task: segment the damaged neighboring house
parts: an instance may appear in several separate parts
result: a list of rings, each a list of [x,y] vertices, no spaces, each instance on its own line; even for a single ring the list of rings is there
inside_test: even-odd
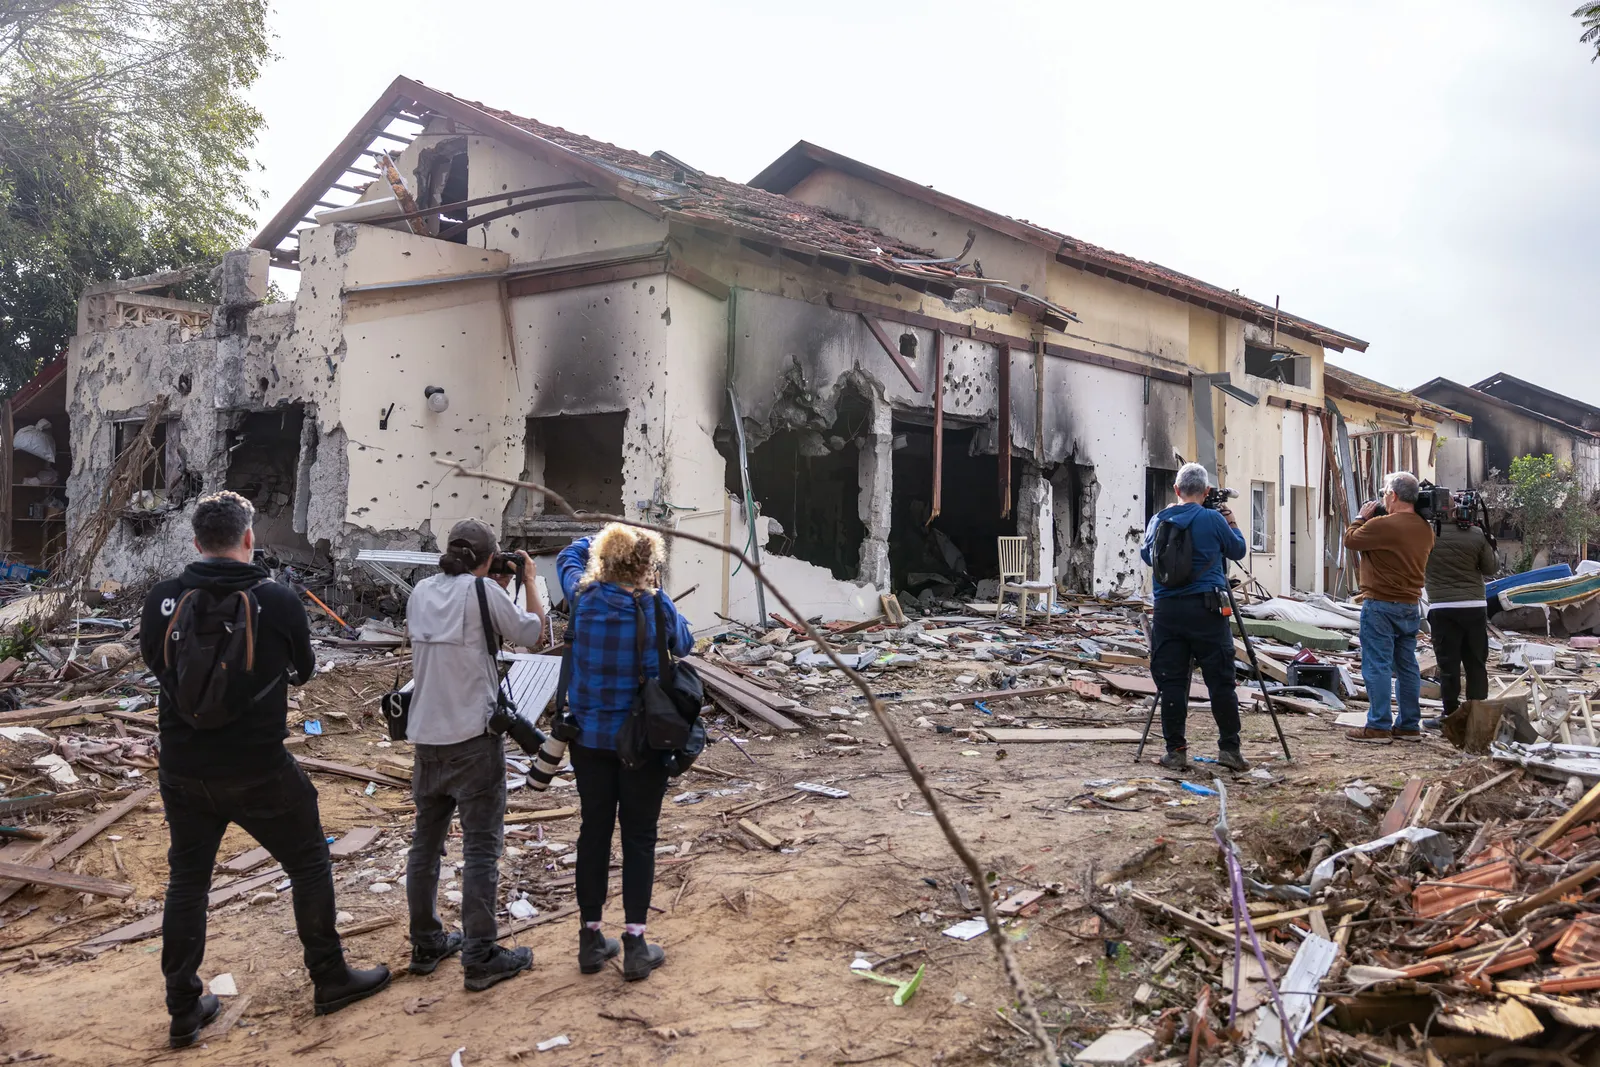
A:
[[[959,589],[998,575],[997,537],[1028,537],[1032,572],[1086,593],[1135,593],[1149,578],[1136,553],[1146,518],[1165,504],[1178,465],[1197,458],[1245,496],[1235,507],[1252,538],[1251,570],[1268,589],[1322,588],[1326,515],[1324,354],[1366,343],[1231,292],[962,202],[802,142],[747,186],[705,174],[665,152],[641,155],[398,78],[253,244],[223,261],[216,309],[150,295],[164,279],[115,283],[87,293],[65,376],[71,426],[70,526],[78,526],[121,447],[159,396],[168,398],[151,485],[129,504],[99,560],[99,575],[134,581],[188,554],[188,508],[199,493],[232,487],[260,509],[259,541],[279,556],[330,561],[352,582],[361,548],[437,550],[439,535],[462,516],[497,518],[506,537],[539,552],[587,529],[521,489],[455,476],[440,461],[548,485],[580,509],[624,512],[761,552],[765,569],[810,614],[864,617],[878,612],[880,592]],[[760,614],[752,576],[702,546],[677,542],[667,583],[696,621]],[[264,304],[268,263],[301,272],[294,300]],[[120,309],[153,299],[169,316],[142,321]]]
[[[1600,490],[1600,408],[1501,372],[1468,387],[1443,377],[1433,379],[1416,388],[1416,394],[1471,415],[1473,422],[1473,463],[1459,471],[1460,484],[1474,488],[1494,469],[1502,480],[1509,475],[1512,460],[1523,456],[1548,454],[1573,465],[1581,485],[1590,493]]]

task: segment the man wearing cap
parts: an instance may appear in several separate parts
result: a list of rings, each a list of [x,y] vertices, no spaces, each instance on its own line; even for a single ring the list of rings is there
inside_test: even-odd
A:
[[[444,958],[460,951],[466,990],[477,993],[528,968],[533,960],[529,948],[508,950],[496,944],[496,903],[506,801],[503,736],[490,728],[500,682],[498,665],[489,648],[500,640],[535,648],[547,624],[538,595],[532,596],[534,614],[525,613],[486,578],[498,548],[494,532],[479,520],[465,520],[452,527],[438,574],[417,584],[407,604],[407,626],[414,646],[413,685],[406,738],[416,746],[412,786],[418,816],[405,874],[412,947],[410,972],[430,975]],[[445,931],[436,905],[440,863],[453,814],[459,812],[462,832],[461,934]],[[523,573],[531,579],[534,565],[525,553],[519,553]]]

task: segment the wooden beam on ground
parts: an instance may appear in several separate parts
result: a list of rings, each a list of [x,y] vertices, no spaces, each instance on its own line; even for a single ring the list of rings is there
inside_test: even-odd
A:
[[[29,865],[34,867],[53,868],[122,817],[141,805],[156,793],[156,787],[150,786],[138,790],[117,804],[98,815],[61,842],[50,847],[37,862],[30,856]],[[0,886],[0,903],[4,902],[23,887],[19,882]]]
[[[1231,926],[1226,934],[1198,917],[1139,891],[1135,891],[1131,898],[1134,903],[1165,918],[1190,932],[1213,941],[1219,941],[1232,945],[1235,939]],[[1274,942],[1262,941],[1261,946],[1264,953],[1284,963],[1292,962],[1295,951]]]
[[[41,725],[68,714],[97,712],[116,707],[119,701],[115,699],[96,698],[14,710],[0,713],[0,726],[17,725]]]
[[[1555,842],[1576,826],[1600,816],[1600,783],[1598,783],[1533,840],[1520,857],[1524,861],[1528,861],[1540,850]]]
[[[52,868],[0,861],[0,878],[22,883],[63,889],[117,899],[125,899],[133,895],[134,889],[131,885],[91,876],[56,870]]]
[[[700,657],[691,657],[690,661],[710,688],[726,703],[760,720],[768,726],[787,733],[800,731],[801,726],[777,711],[773,704],[774,700],[782,699],[762,692],[736,676],[712,664]]]
[[[364,768],[303,756],[295,756],[297,763],[307,771],[334,775],[373,783],[403,790],[410,790],[410,784],[392,776]]]
[[[1087,742],[1129,742],[1136,743],[1141,740],[1141,732],[1131,728],[1108,727],[1104,728],[1047,728],[1041,729],[1019,728],[983,728],[980,732],[989,740],[1000,743]]]

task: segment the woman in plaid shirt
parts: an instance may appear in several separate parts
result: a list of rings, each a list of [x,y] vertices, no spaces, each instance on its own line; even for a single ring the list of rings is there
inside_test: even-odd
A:
[[[686,655],[694,646],[689,626],[664,592],[656,588],[666,546],[658,534],[612,523],[595,536],[578,540],[559,553],[557,565],[574,630],[569,705],[581,732],[569,750],[582,810],[575,881],[581,920],[579,958],[582,973],[597,973],[605,962],[624,950],[624,979],[642,980],[665,960],[662,948],[644,939],[653,883],[657,825],[668,780],[665,764],[628,771],[617,757],[617,735],[635,702],[640,675],[659,676],[655,642],[655,602],[659,602],[669,629],[666,642],[673,655]],[[613,833],[619,819],[621,824],[623,897],[625,926],[621,944],[601,933]],[[640,607],[645,625],[643,666],[637,662],[635,634]]]

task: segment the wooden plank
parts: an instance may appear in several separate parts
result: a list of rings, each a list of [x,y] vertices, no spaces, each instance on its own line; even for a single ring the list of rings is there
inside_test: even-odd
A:
[[[1149,674],[1121,674],[1101,672],[1097,675],[1103,682],[1119,692],[1125,694],[1145,696],[1155,696],[1158,692],[1158,686]],[[1190,700],[1209,700],[1209,692],[1202,683],[1191,681],[1189,692]]]
[[[220,1040],[229,1035],[248,1009],[252,1000],[252,994],[244,994],[234,998],[227,1012],[211,1024],[205,1027],[202,1032],[202,1040]]]
[[[1524,861],[1530,860],[1538,851],[1558,840],[1575,826],[1592,819],[1600,813],[1600,783],[1598,783],[1539,835],[1534,840],[1523,852],[1520,858]]]
[[[243,875],[267,862],[272,858],[270,852],[265,848],[259,846],[235,856],[219,864],[219,869],[227,874]]]
[[[741,709],[770,726],[784,732],[795,732],[801,729],[800,725],[778,712],[764,695],[733,675],[697,657],[692,657],[693,664],[707,684],[725,700],[738,705]]]
[[[758,686],[754,680],[742,676],[747,669],[735,664],[711,663],[712,672],[717,676],[716,683],[747,696],[780,713],[789,711],[799,706],[798,701],[775,692],[770,692]],[[694,664],[698,670],[703,661],[696,656]]]
[[[1326,917],[1335,917],[1358,914],[1367,908],[1368,902],[1362,899],[1351,899],[1333,903],[1283,911],[1258,917],[1252,916],[1252,924],[1259,931],[1304,919],[1309,920],[1314,913],[1321,913]],[[1232,922],[1215,925],[1214,930],[1231,938],[1233,934]]]
[[[522,822],[538,822],[553,821],[572,817],[579,814],[579,809],[575,807],[562,807],[529,811],[506,811],[505,820],[507,824]]]
[[[22,661],[15,658],[8,658],[0,662],[0,683],[7,682],[23,665]]]
[[[892,593],[880,594],[880,602],[885,618],[891,623],[898,626],[906,625],[907,619],[896,595]]]
[[[1060,742],[1138,742],[1141,738],[1141,732],[1132,728],[1106,727],[1102,728],[1051,728],[1039,729],[1017,728],[984,728],[980,732],[985,738],[998,743]]]
[[[101,711],[118,706],[118,700],[96,698],[15,710],[0,713],[0,726],[15,725],[41,725],[67,714]]]
[[[0,798],[0,820],[27,812],[57,810],[62,808],[87,806],[96,803],[99,798],[99,793],[91,788],[60,793],[33,794],[11,798]]]
[[[1211,940],[1225,942],[1231,946],[1235,940],[1231,926],[1225,934],[1198,917],[1139,891],[1134,891],[1131,899],[1138,905],[1162,916],[1191,932]],[[1293,961],[1294,952],[1282,945],[1268,941],[1261,941],[1261,948],[1265,954],[1286,963]]]
[[[1287,668],[1281,663],[1269,656],[1261,655],[1255,659],[1261,672],[1271,679],[1286,684],[1288,676]],[[1234,641],[1237,659],[1246,663],[1250,662],[1248,651],[1243,641],[1236,637]]]
[[[330,846],[329,850],[331,858],[341,858],[353,855],[371,845],[380,835],[382,831],[375,827],[358,827],[349,831]]]
[[[294,757],[303,769],[308,771],[350,778],[409,791],[410,784],[394,777],[364,768],[303,756]]]
[[[101,949],[138,940],[158,934],[162,928],[164,912],[158,911],[135,922],[104,933],[81,943],[82,948]],[[213,908],[282,878],[284,874],[281,867],[275,867],[259,875],[236,882],[210,893],[207,906]]]
[[[36,862],[30,857],[30,865],[39,867],[53,868],[90,840],[135,808],[140,806],[156,793],[156,787],[148,786],[137,791],[97,816],[60,843],[53,846]],[[4,902],[23,887],[20,883],[0,884],[0,903]]]
[[[1600,863],[1594,863],[1574,874],[1555,883],[1549,887],[1507,908],[1501,915],[1507,922],[1511,922],[1536,909],[1557,900],[1561,897],[1579,888],[1589,881],[1600,876]]]
[[[748,833],[755,837],[770,849],[777,850],[783,848],[783,841],[756,823],[746,818],[740,818],[737,825]]]
[[[1045,892],[1037,890],[1024,890],[1016,893],[1000,903],[996,907],[997,914],[1004,916],[1012,916],[1020,914],[1024,909],[1034,904],[1045,896]]]
[[[531,928],[560,920],[576,913],[578,909],[577,904],[570,904],[546,913],[500,926],[497,931],[496,939],[501,940]],[[553,884],[546,882],[546,886]]]
[[[118,899],[130,897],[134,891],[131,885],[91,876],[22,864],[0,861],[0,878],[27,884],[65,889]]]
[[[897,347],[892,343],[876,320],[863,312],[860,316],[872,335],[899,370],[915,392],[923,393],[923,386],[919,376]]]
[[[1411,817],[1417,806],[1423,789],[1423,781],[1416,776],[1408,779],[1403,788],[1381,821],[1377,835],[1381,837],[1390,835],[1409,825]]]
[[[909,695],[899,698],[904,701],[938,700],[968,703],[1013,697],[1029,697],[1053,694],[1068,695],[1075,691],[1069,686],[1057,686],[973,692],[955,692],[933,697]]]

